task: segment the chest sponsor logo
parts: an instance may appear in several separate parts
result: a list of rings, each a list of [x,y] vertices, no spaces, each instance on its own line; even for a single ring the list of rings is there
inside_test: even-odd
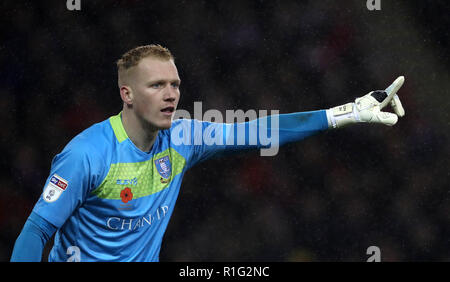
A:
[[[168,206],[164,205],[159,207],[152,213],[147,214],[146,216],[135,218],[131,218],[111,217],[107,218],[106,223],[106,227],[110,230],[130,230],[130,231],[139,229],[145,226],[150,226],[154,223],[163,219],[167,216],[169,210]]]
[[[60,196],[68,187],[68,181],[56,174],[55,174],[53,175],[52,175],[47,185],[44,190],[43,194],[43,198],[45,201],[50,203],[56,201]]]

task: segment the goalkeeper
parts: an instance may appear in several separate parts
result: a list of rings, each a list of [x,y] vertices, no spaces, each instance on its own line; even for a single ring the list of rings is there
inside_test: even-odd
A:
[[[159,45],[148,45],[135,48],[124,54],[117,62],[119,92],[124,106],[120,113],[88,128],[72,139],[52,161],[50,172],[40,196],[15,243],[10,261],[41,261],[42,253],[46,243],[56,231],[54,243],[49,255],[49,261],[158,261],[162,239],[173,211],[184,174],[190,167],[215,155],[249,149],[264,148],[268,144],[254,143],[248,138],[253,132],[246,135],[243,145],[238,145],[236,132],[239,124],[249,131],[278,131],[278,145],[298,141],[330,128],[338,128],[356,123],[371,123],[392,126],[405,114],[397,93],[405,78],[400,77],[384,91],[373,91],[350,103],[324,110],[277,115],[278,127],[271,129],[270,116],[244,123],[226,124],[187,119],[172,120],[180,97],[180,80],[173,56],[169,50]],[[220,133],[224,141],[222,145],[197,144],[195,140],[200,136],[211,136]],[[175,145],[172,134],[175,128],[181,128],[182,138],[191,142]],[[389,104],[395,113],[381,111]]]

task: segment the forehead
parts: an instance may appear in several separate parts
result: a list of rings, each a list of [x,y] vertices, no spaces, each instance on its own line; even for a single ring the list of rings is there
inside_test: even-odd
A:
[[[142,59],[136,67],[134,73],[138,78],[147,80],[151,79],[172,80],[179,80],[178,72],[175,64],[173,60],[165,60],[151,57],[147,57]]]

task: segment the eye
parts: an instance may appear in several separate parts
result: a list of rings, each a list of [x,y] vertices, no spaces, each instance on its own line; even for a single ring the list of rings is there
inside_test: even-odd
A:
[[[161,83],[154,83],[149,86],[152,88],[157,89],[161,87]]]
[[[172,87],[178,89],[180,85],[178,82],[175,82],[171,84]]]

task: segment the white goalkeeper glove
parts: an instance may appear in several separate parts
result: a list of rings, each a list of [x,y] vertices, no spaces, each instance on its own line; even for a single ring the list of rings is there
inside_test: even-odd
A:
[[[384,91],[382,90],[373,91],[361,97],[357,98],[354,103],[352,102],[326,110],[329,126],[335,128],[339,128],[350,124],[359,122],[376,123],[392,126],[398,121],[398,117],[401,117],[405,115],[404,109],[397,94],[397,92],[403,84],[404,80],[404,76],[400,76],[387,88]],[[389,104],[390,104],[395,113],[384,112],[380,110]]]

